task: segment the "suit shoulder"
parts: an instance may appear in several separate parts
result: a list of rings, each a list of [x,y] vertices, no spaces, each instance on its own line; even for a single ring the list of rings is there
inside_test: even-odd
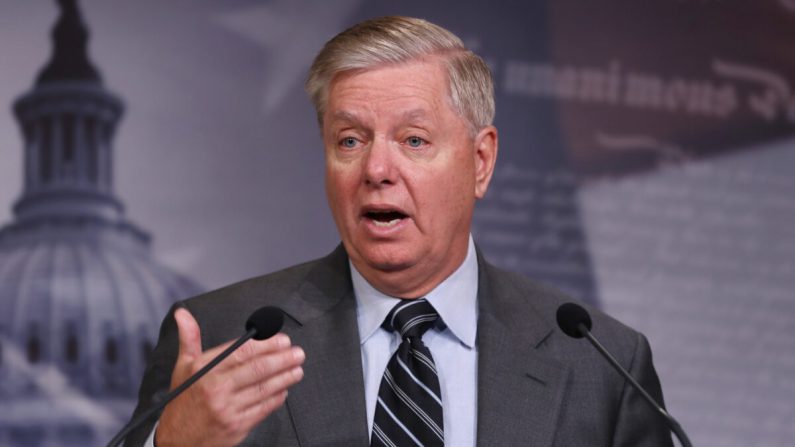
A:
[[[212,309],[221,306],[228,308],[254,308],[265,305],[282,306],[290,297],[305,281],[310,272],[324,266],[334,254],[325,257],[316,259],[298,264],[273,272],[243,280],[187,299],[182,303],[190,310],[199,310]]]
[[[558,331],[556,315],[558,309],[563,303],[572,302],[580,305],[588,311],[592,319],[594,334],[611,339],[621,339],[633,342],[637,340],[638,332],[600,309],[573,297],[558,288],[530,279],[523,275],[505,270],[484,262],[483,266],[487,271],[487,276],[491,289],[495,291],[498,296],[511,297],[518,312],[535,312]]]

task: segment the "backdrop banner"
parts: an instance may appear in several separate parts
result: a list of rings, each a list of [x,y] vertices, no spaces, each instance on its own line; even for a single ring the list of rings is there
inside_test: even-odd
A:
[[[473,230],[475,241],[493,263],[555,286],[601,308],[649,337],[668,406],[697,445],[789,447],[795,437],[795,177],[795,57],[795,0],[524,1],[244,0],[0,2],[0,175],[0,446],[102,445],[129,419],[145,361],[169,304],[194,294],[324,255],[340,242],[323,192],[323,149],[313,109],[302,88],[305,72],[324,41],[364,18],[396,14],[422,17],[452,30],[488,62],[494,73],[500,148],[495,176],[486,198],[477,207]]]

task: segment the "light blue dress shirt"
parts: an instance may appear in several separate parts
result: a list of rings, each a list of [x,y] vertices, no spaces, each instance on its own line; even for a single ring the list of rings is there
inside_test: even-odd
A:
[[[473,239],[470,235],[466,258],[460,267],[425,297],[434,307],[442,320],[441,329],[435,327],[424,334],[423,341],[431,351],[439,376],[443,405],[445,446],[465,447],[476,445],[477,409],[477,350],[476,345],[478,268]],[[371,286],[351,264],[351,275],[357,303],[357,318],[360,337],[368,427],[371,434],[378,391],[384,371],[389,360],[401,342],[400,335],[383,329],[381,325],[389,312],[397,303],[397,298],[387,296]],[[144,446],[154,447],[156,424]]]
[[[473,240],[470,235],[467,256],[460,267],[425,297],[435,308],[443,321],[442,329],[432,329],[424,334],[423,341],[428,347],[433,357],[439,376],[443,404],[445,445],[459,447],[476,446],[477,408],[477,349],[476,345],[478,268]],[[389,360],[401,342],[400,335],[383,329],[381,325],[389,312],[398,303],[397,299],[383,294],[370,285],[351,264],[352,281],[357,303],[357,317],[360,336],[368,426],[371,434],[378,392],[384,371]]]

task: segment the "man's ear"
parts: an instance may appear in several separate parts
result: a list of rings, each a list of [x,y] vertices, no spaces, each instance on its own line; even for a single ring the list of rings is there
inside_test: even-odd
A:
[[[475,174],[475,196],[478,200],[484,197],[488,188],[496,162],[498,149],[498,133],[496,128],[490,125],[485,127],[479,131],[474,140]]]

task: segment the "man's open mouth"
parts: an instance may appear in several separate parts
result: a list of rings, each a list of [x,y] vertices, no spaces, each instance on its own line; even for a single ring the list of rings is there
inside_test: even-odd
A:
[[[395,225],[408,216],[402,212],[391,210],[386,211],[369,211],[364,213],[364,217],[372,221],[377,227],[390,227]]]

